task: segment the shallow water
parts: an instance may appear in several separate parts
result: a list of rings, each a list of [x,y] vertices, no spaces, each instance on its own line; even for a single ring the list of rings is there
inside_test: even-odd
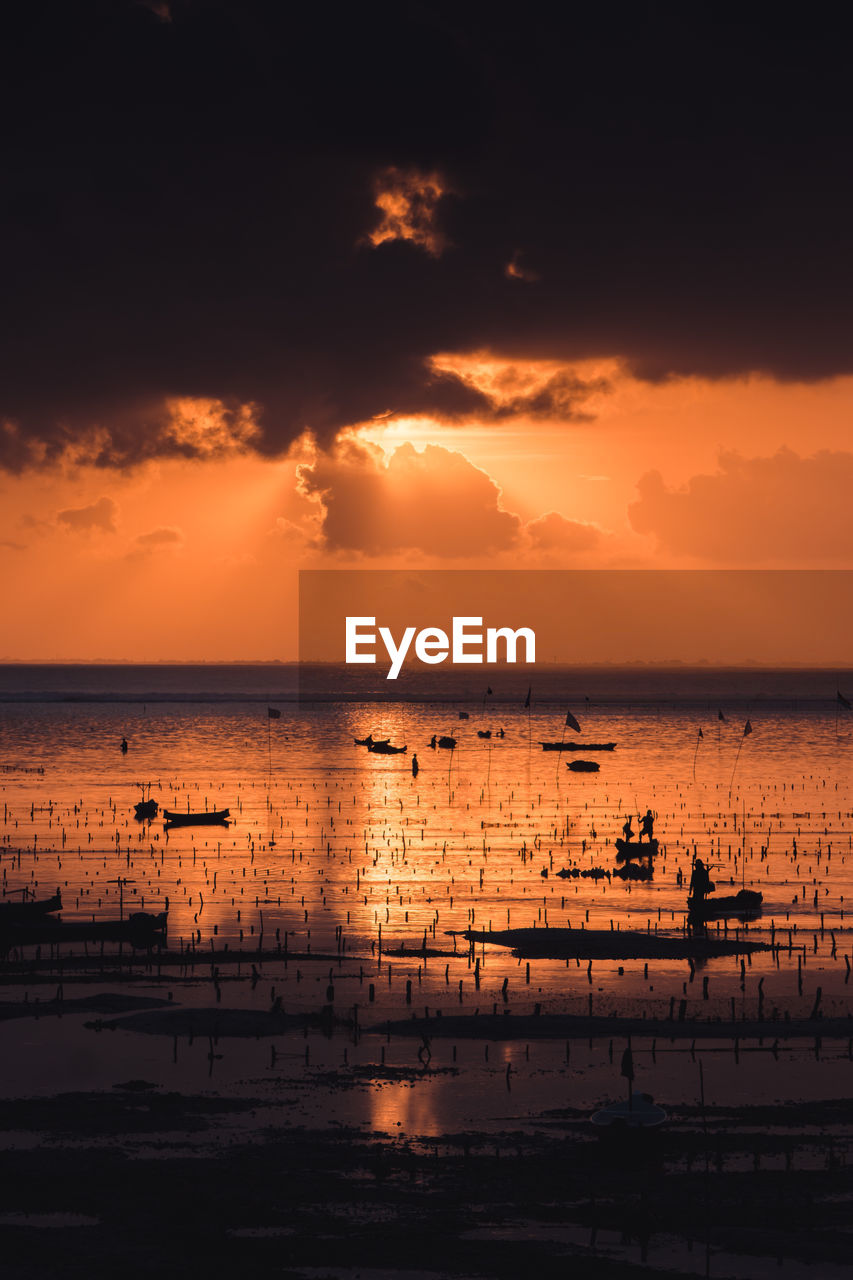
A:
[[[723,723],[689,676],[667,675],[667,702],[622,691],[578,707],[584,741],[617,741],[596,774],[570,774],[567,753],[543,752],[538,741],[561,739],[565,712],[556,706],[468,699],[465,722],[448,703],[280,703],[281,719],[267,719],[263,687],[282,689],[280,669],[252,668],[249,684],[229,668],[163,669],[166,695],[190,701],[90,701],[102,696],[165,696],[152,677],[110,669],[76,669],[73,702],[56,701],[64,675],[17,678],[28,700],[0,702],[0,893],[47,896],[60,886],[67,920],[116,917],[120,910],[169,910],[170,947],[193,948],[199,967],[211,945],[323,953],[332,959],[266,966],[256,990],[222,970],[222,1001],[267,1007],[277,995],[287,1010],[318,1009],[332,995],[339,1013],[359,1003],[361,1024],[426,1008],[445,1011],[588,1012],[667,1017],[685,999],[687,1016],[754,1017],[761,997],[765,1016],[809,1017],[820,990],[823,1015],[848,1016],[853,864],[849,721],[837,722],[833,698],[816,699],[814,672],[753,706],[731,698]],[[530,926],[681,931],[692,857],[699,852],[722,893],[751,887],[764,893],[764,915],[747,926],[750,939],[784,942],[782,950],[688,966],[683,962],[533,961],[528,966],[501,947],[469,945],[449,931]],[[650,883],[557,878],[560,868],[615,867],[613,841],[626,817],[653,808],[661,848]],[[137,823],[132,808],[147,783],[162,808],[231,808],[232,826],[164,829],[163,822]],[[368,733],[409,746],[405,756],[377,757],[352,742]],[[211,1004],[211,986],[181,989],[176,998]],[[430,750],[432,734],[453,733],[456,750]],[[14,668],[0,673],[0,694],[15,693]],[[476,730],[503,726],[505,738],[479,739]],[[424,936],[429,947],[448,954],[422,958]],[[413,955],[388,955],[402,943]],[[747,713],[754,732],[742,736]],[[413,750],[421,769],[412,777]]]

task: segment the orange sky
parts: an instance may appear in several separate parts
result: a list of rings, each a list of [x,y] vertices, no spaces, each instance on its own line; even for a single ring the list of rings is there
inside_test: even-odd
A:
[[[306,436],[280,461],[254,454],[251,411],[226,425],[215,404],[173,404],[174,431],[201,443],[201,459],[148,462],[126,471],[64,464],[0,479],[0,553],[6,599],[0,656],[14,659],[93,658],[148,660],[293,659],[296,655],[296,571],[301,567],[656,567],[845,567],[853,563],[853,528],[848,513],[853,464],[848,444],[853,378],[802,385],[762,380],[639,382],[613,361],[572,366],[575,415],[569,422],[512,413],[513,399],[568,372],[553,364],[510,365],[481,355],[462,359],[444,354],[435,363],[456,369],[508,410],[505,419],[487,424],[387,417],[345,431],[324,451]]]

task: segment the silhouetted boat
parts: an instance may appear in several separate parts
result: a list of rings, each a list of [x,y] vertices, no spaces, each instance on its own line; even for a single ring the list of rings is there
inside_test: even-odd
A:
[[[728,916],[755,917],[761,913],[763,901],[763,893],[743,889],[736,894],[715,898],[713,895],[700,901],[688,898],[688,913],[692,918],[704,920],[721,919]]]
[[[457,739],[448,735],[437,738],[437,747],[445,749],[454,749],[457,744]]]
[[[478,738],[483,739],[491,739],[492,735],[491,729],[484,731],[477,731]]]
[[[368,747],[368,751],[375,754],[382,754],[387,755],[403,753],[407,751],[407,746],[392,746],[388,740],[380,742],[376,742]]]
[[[617,850],[617,862],[626,861],[632,858],[638,858],[652,856],[658,852],[659,844],[656,837],[649,841],[626,841],[621,838],[617,838],[614,843]]]
[[[574,772],[596,772],[600,770],[600,765],[598,761],[580,760],[574,760],[567,763],[567,768]]]
[[[157,816],[159,806],[156,800],[150,799],[137,802],[134,807],[135,817],[139,820],[151,819]]]
[[[166,912],[156,913],[137,912],[122,920],[75,921],[67,922],[50,919],[36,919],[26,922],[0,922],[0,950],[6,952],[12,947],[31,944],[60,944],[79,941],[104,941],[127,942],[139,948],[163,943],[166,937],[168,917]]]
[[[615,749],[616,742],[602,743],[583,743],[574,741],[562,742],[549,742],[540,740],[540,744],[545,751],[611,751]]]
[[[206,825],[225,824],[230,816],[230,809],[226,808],[222,810],[213,810],[201,812],[179,812],[163,809],[163,816],[167,824],[173,826]]]
[[[465,720],[469,719],[469,713],[465,711],[458,711],[458,720]]]
[[[391,739],[383,739],[377,740],[372,737],[372,735],[368,735],[366,738],[360,739],[354,739],[354,745],[361,745],[370,748],[375,745],[389,743]]]
[[[19,901],[0,901],[0,928],[6,924],[36,920],[62,909],[61,893],[57,891],[52,897],[44,899],[23,899]]]

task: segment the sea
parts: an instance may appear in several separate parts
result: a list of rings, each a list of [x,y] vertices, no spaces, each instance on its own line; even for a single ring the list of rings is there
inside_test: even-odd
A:
[[[273,989],[289,1009],[313,1009],[332,997],[341,1011],[359,1004],[361,1024],[413,1013],[533,1012],[648,1017],[793,1018],[848,1017],[853,915],[853,827],[851,673],[808,670],[611,667],[436,674],[425,670],[392,683],[371,672],[281,664],[111,665],[8,665],[0,667],[0,899],[62,895],[64,920],[96,920],[168,909],[169,947],[186,954],[196,984],[180,998],[210,1002],[210,954],[255,948],[305,957],[299,964],[239,968],[241,1001],[264,1008]],[[776,949],[697,962],[521,960],[508,947],[467,943],[466,930],[573,927],[684,936],[687,888],[696,856],[707,863],[718,894],[748,889],[764,895],[759,917],[712,924],[711,936],[774,942]],[[615,839],[650,809],[660,847],[648,882],[618,880]],[[836,1096],[851,1067],[846,1042],[825,1053],[826,1071],[808,1070],[809,1088],[817,1096]],[[167,827],[162,811],[228,810],[227,825]],[[762,1064],[751,1073],[739,1063],[720,1073],[721,1094],[760,1088]],[[790,1081],[779,1068],[779,1095],[801,1087],[812,1043],[789,1049]],[[18,1084],[45,1087],[56,1075],[21,1049]],[[542,742],[615,743],[613,751],[544,751]],[[370,735],[407,749],[397,755],[376,755],[355,741]],[[152,821],[136,820],[133,805],[151,797],[162,812]],[[599,762],[596,772],[572,772],[567,763],[578,758]],[[509,1045],[498,1054],[500,1071],[524,1049]]]

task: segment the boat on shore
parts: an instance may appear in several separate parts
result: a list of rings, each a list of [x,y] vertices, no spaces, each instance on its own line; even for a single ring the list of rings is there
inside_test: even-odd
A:
[[[616,742],[602,743],[583,743],[574,741],[562,742],[539,741],[544,751],[614,751]]]
[[[6,924],[38,920],[62,909],[61,893],[58,889],[56,894],[46,899],[23,899],[19,901],[0,901],[0,930]]]
[[[630,1098],[609,1103],[592,1114],[589,1122],[598,1129],[654,1129],[660,1127],[667,1119],[666,1111],[655,1104],[653,1098],[645,1093],[633,1092]]]
[[[200,812],[180,812],[163,809],[163,816],[167,826],[212,825],[226,825],[230,816],[230,808],[219,810],[212,810]]]
[[[584,760],[573,760],[567,763],[567,768],[574,772],[596,772],[600,770],[600,763],[596,761]]]

